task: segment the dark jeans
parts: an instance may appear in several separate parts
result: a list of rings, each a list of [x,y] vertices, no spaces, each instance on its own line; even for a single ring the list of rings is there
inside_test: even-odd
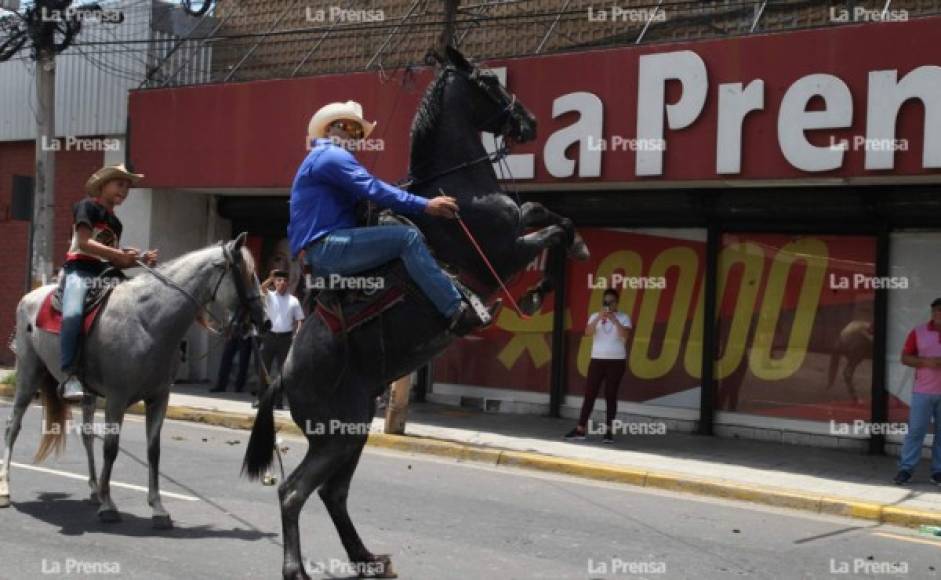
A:
[[[261,353],[263,362],[266,370],[272,379],[275,377],[273,363],[278,362],[278,375],[283,371],[283,366],[292,342],[293,334],[291,332],[283,334],[268,332],[263,337]],[[277,403],[279,406],[283,405],[283,394]]]
[[[227,388],[233,360],[237,353],[239,356],[239,364],[236,381],[235,392],[241,392],[246,382],[252,351],[251,338],[232,337],[226,343],[221,362],[218,376],[216,384],[216,388],[223,390]]]
[[[605,383],[606,413],[606,422],[610,427],[616,415],[619,385],[626,368],[626,359],[597,359],[591,358],[589,365],[585,392],[578,425],[586,426],[603,382]]]

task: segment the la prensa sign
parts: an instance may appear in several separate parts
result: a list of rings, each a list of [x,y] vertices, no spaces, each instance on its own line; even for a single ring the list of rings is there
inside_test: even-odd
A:
[[[614,50],[508,62],[495,69],[540,119],[540,140],[509,158],[514,179],[542,181],[608,181],[782,179],[824,177],[884,177],[917,175],[941,179],[941,49],[929,40],[929,30],[920,22],[912,29],[910,24],[854,26],[852,30],[818,31],[701,43],[679,50]],[[928,19],[941,28],[941,19]],[[540,63],[555,73],[546,74]]]

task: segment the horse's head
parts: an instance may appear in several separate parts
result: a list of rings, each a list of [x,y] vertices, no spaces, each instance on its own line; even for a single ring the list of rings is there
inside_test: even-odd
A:
[[[222,260],[215,264],[223,270],[212,292],[212,300],[218,303],[228,310],[234,311],[236,317],[233,322],[240,323],[248,319],[254,324],[259,331],[264,331],[268,322],[261,296],[260,287],[252,255],[244,245],[246,235],[243,231],[237,238],[222,245]]]
[[[453,71],[455,77],[464,87],[475,129],[496,134],[520,143],[526,142],[536,138],[536,119],[517,98],[502,85],[496,74],[482,70],[470,62],[455,48],[448,46],[444,55],[434,54],[444,68],[443,75]]]

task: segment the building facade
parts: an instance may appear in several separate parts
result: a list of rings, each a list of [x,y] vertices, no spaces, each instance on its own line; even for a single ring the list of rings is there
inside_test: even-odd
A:
[[[435,362],[429,399],[502,411],[575,415],[581,402],[590,344],[582,335],[589,313],[598,310],[605,285],[619,284],[622,306],[636,323],[619,407],[626,416],[657,417],[673,428],[820,445],[881,449],[887,439],[845,424],[904,422],[911,388],[911,371],[897,362],[907,329],[927,319],[929,302],[941,294],[941,276],[930,265],[941,238],[941,54],[934,40],[941,18],[928,17],[893,23],[875,23],[698,41],[642,45],[485,61],[539,120],[539,138],[512,148],[504,183],[523,199],[537,200],[574,219],[593,254],[587,263],[565,263],[544,255],[512,287],[519,294],[549,267],[565,278],[559,296],[528,321],[505,309],[492,328],[454,345]],[[426,66],[376,73],[369,72],[140,91],[132,93],[130,159],[147,177],[146,186],[188,199],[206,195],[234,231],[249,231],[262,264],[282,263],[290,182],[305,152],[307,119],[323,103],[354,98],[363,104],[384,150],[360,153],[363,164],[392,183],[408,174],[408,130],[418,102],[435,72]]]

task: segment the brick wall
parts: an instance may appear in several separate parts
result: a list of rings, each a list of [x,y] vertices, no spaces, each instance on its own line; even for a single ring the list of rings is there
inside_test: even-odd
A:
[[[212,82],[222,82],[238,66],[230,81],[243,81],[369,70],[393,69],[421,63],[427,50],[434,44],[441,30],[443,3],[439,0],[308,0],[298,3],[275,3],[268,0],[219,0],[216,16],[225,22],[218,34],[233,37],[213,42]],[[652,0],[534,0],[503,2],[498,0],[460,0],[457,36],[464,54],[476,60],[634,44],[646,23],[643,19],[658,3]],[[664,0],[659,18],[651,22],[642,40],[646,43],[681,41],[749,34],[761,0],[711,0],[703,3],[686,0]],[[881,12],[886,0],[779,0],[767,4],[755,32],[763,33],[815,27],[839,26],[830,12],[856,7]],[[331,9],[352,7],[373,13],[382,12],[384,28],[356,29],[355,23],[330,21]],[[909,18],[941,14],[941,0],[893,0],[891,10],[904,10]],[[614,5],[623,11],[634,10],[633,16],[598,18],[598,10],[611,10]],[[239,35],[271,32],[295,31],[264,37]],[[401,21],[404,27],[392,28]],[[589,7],[595,15],[589,19]]]
[[[0,249],[0,323],[0,366],[13,366],[14,354],[7,348],[8,340],[14,330],[16,305],[24,292],[27,272],[28,232],[28,222],[13,221],[9,219],[13,175],[34,175],[35,144],[30,141],[0,143]],[[86,152],[68,151],[56,154],[56,171],[55,188],[56,200],[55,223],[55,250],[57,260],[62,261],[68,245],[72,218],[71,205],[83,197],[83,186],[88,177],[103,164],[103,154],[99,152]]]

